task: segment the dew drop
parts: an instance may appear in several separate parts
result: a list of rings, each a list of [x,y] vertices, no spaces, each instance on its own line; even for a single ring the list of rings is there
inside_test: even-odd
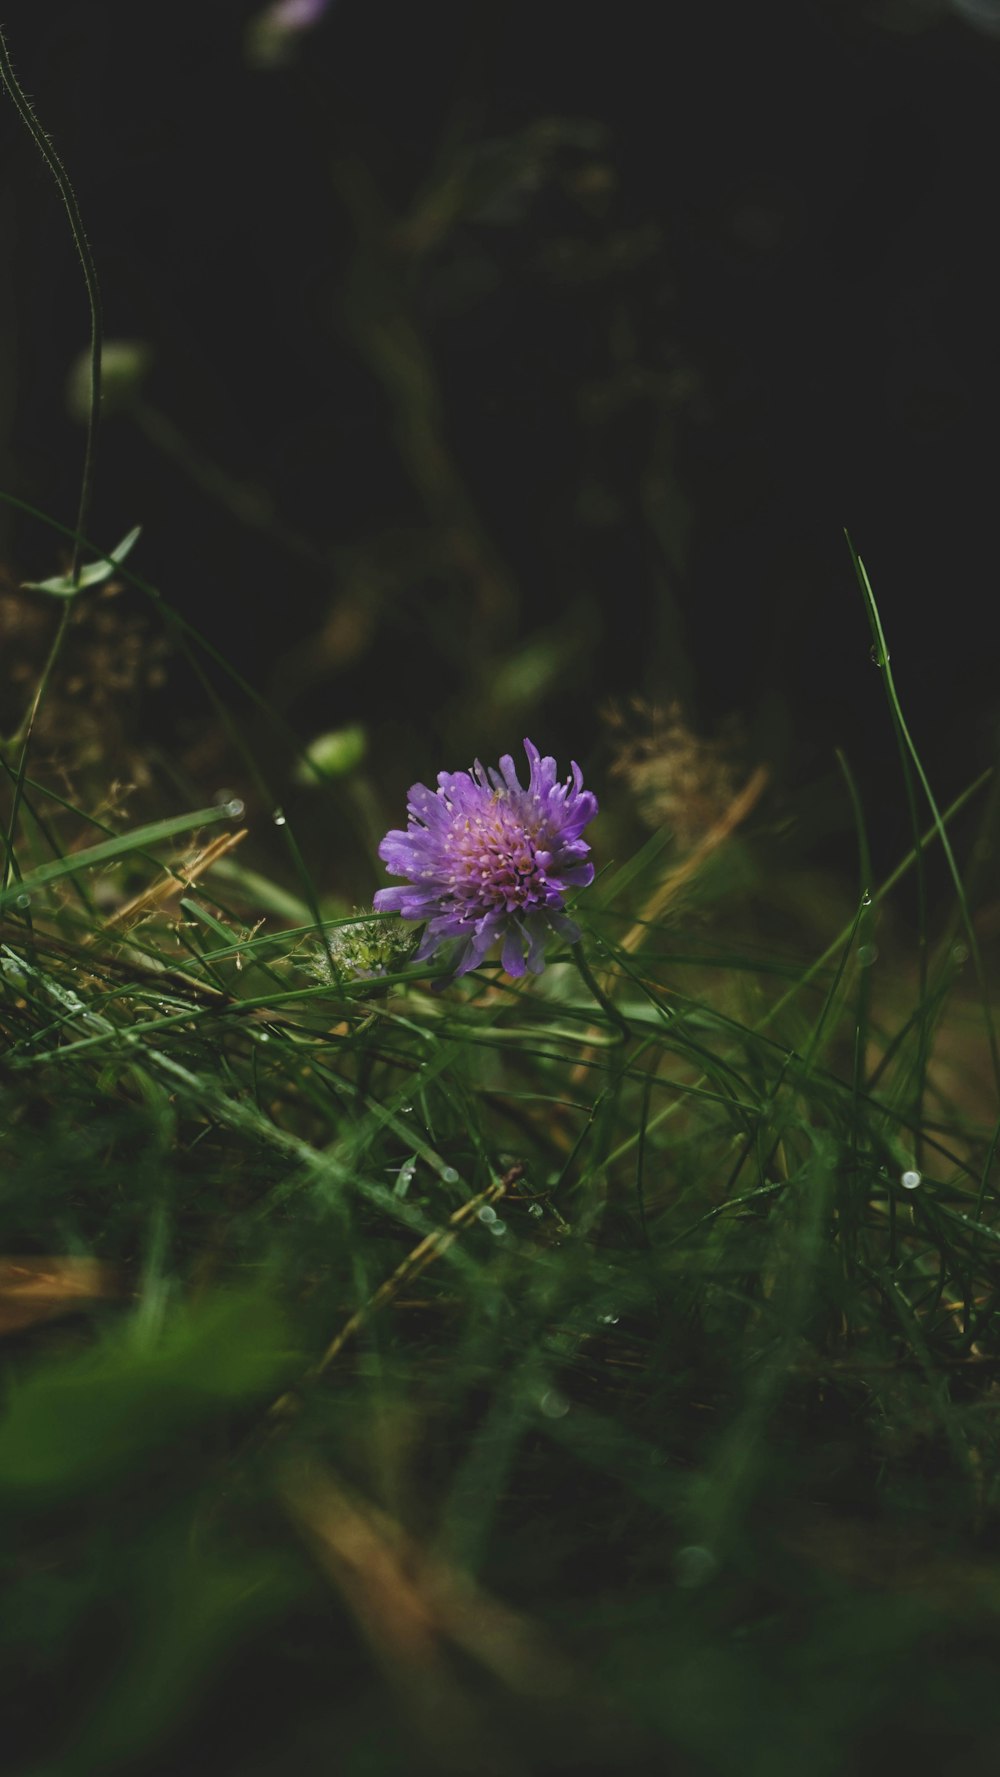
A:
[[[537,1203],[533,1203],[528,1206],[528,1214],[535,1219],[540,1219],[544,1213],[543,1206]]]
[[[32,902],[29,893],[23,892],[16,896],[15,901],[15,906],[19,909],[23,910],[28,908]]]
[[[903,1188],[907,1190],[915,1190],[922,1184],[922,1174],[917,1169],[907,1169],[902,1173],[900,1181]]]
[[[697,1588],[712,1579],[717,1571],[718,1563],[711,1549],[703,1545],[688,1545],[678,1550],[674,1559],[674,1571],[675,1581],[678,1586],[686,1588]]]
[[[234,796],[225,803],[225,812],[231,818],[236,819],[242,816],[245,811],[245,804],[243,800]]]
[[[404,1197],[408,1191],[414,1177],[417,1163],[415,1159],[411,1158],[398,1169],[398,1176],[392,1192],[398,1197]]]
[[[440,1178],[443,1183],[451,1185],[457,1183],[460,1175],[456,1169],[450,1166],[444,1166],[440,1172]]]
[[[969,955],[969,951],[966,945],[959,943],[952,947],[951,955],[952,961],[958,965],[964,964],[968,959]]]
[[[871,906],[873,902],[873,898],[870,889],[866,888],[862,893],[861,898],[861,905],[866,908]]]
[[[490,1206],[484,1204],[477,1212],[477,1218],[482,1224],[491,1225],[497,1221],[497,1215],[495,1210]]]
[[[879,954],[877,945],[870,943],[858,946],[857,959],[860,966],[864,968],[870,967],[877,959]]]
[[[258,1033],[257,1040],[260,1043],[268,1043],[270,1040],[269,1032],[263,1031]]]
[[[605,1313],[600,1316],[600,1320],[602,1324],[610,1326],[619,1324],[620,1316],[614,1311]]]
[[[287,818],[282,809],[278,808],[274,812],[272,816],[273,824],[278,827],[286,826]]]
[[[502,1220],[498,1219],[489,1224],[489,1231],[491,1235],[497,1237],[505,1235],[507,1231],[506,1225]]]
[[[540,1412],[546,1417],[552,1419],[558,1419],[563,1417],[570,1411],[570,1403],[557,1389],[549,1389],[544,1392],[538,1402]]]

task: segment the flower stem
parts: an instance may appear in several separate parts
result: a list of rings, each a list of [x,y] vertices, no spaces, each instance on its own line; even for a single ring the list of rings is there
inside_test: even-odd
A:
[[[581,942],[577,941],[570,947],[576,967],[586,987],[605,1013],[621,1034],[623,1041],[627,1042],[631,1040],[633,1034],[628,1022],[601,987],[589,965]]]

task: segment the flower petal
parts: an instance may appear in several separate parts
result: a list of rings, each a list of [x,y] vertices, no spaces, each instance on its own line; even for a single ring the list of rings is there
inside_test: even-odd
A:
[[[523,975],[525,968],[523,934],[521,928],[512,922],[508,927],[504,937],[501,955],[502,966],[506,973],[516,978]]]
[[[449,967],[459,976],[478,966],[499,940],[503,967],[514,976],[544,969],[545,942],[554,933],[575,940],[577,929],[564,913],[567,894],[593,881],[594,869],[582,830],[597,811],[597,797],[583,789],[582,772],[574,761],[569,777],[559,782],[556,761],[526,737],[524,745],[529,768],[528,788],[521,783],[511,754],[502,755],[498,767],[485,767],[478,759],[469,771],[438,773],[436,789],[417,783],[409,789],[407,828],[387,832],[378,851],[390,874],[404,879],[400,885],[379,891],[374,903],[379,912],[397,912],[406,920],[424,922],[416,959],[427,960],[449,945]]]

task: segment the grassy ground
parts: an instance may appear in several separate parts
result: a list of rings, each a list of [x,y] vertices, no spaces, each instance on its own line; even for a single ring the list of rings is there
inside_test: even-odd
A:
[[[890,1750],[917,1770],[953,1770],[995,1749],[998,1628],[996,1367],[1000,1353],[995,1074],[988,994],[993,803],[984,783],[941,813],[924,796],[890,678],[886,731],[895,720],[920,839],[885,884],[870,882],[861,793],[844,774],[858,819],[858,894],[809,876],[759,774],[732,781],[687,737],[688,826],[667,769],[650,839],[578,897],[586,967],[557,947],[539,981],[511,982],[494,964],[445,987],[387,943],[400,926],[329,914],[305,864],[322,835],[243,816],[238,798],[147,823],[86,811],[20,741],[6,749],[6,863],[0,960],[2,1185],[0,1494],[3,1498],[5,1735],[18,1773],[170,1772],[207,1755],[218,1771],[539,1771],[880,1771]],[[262,720],[233,694],[227,713],[234,744]],[[622,806],[651,783],[630,758],[617,787]],[[240,766],[259,809],[268,795],[247,750]],[[973,862],[967,891],[947,835],[954,828]],[[354,973],[361,949],[390,958],[374,979]]]

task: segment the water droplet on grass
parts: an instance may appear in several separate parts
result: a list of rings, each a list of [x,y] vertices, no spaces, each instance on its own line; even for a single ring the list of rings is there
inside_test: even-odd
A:
[[[537,1203],[533,1203],[528,1206],[528,1214],[535,1219],[540,1219],[544,1213],[543,1206]]]
[[[873,898],[870,889],[866,889],[862,892],[861,899],[861,905],[866,908],[871,906],[873,902]]]
[[[446,1184],[456,1184],[459,1180],[459,1173],[454,1167],[446,1166],[441,1169],[440,1174],[441,1181]]]
[[[411,1158],[398,1169],[398,1176],[392,1192],[398,1197],[404,1197],[408,1191],[415,1174],[417,1163],[416,1158]]]
[[[483,1205],[477,1212],[477,1218],[483,1223],[487,1225],[494,1224],[497,1220],[497,1215],[495,1210],[491,1206]]]
[[[953,946],[951,953],[951,957],[953,962],[958,965],[964,964],[968,959],[970,953],[966,945],[959,943]]]
[[[914,1190],[920,1186],[922,1182],[922,1174],[917,1169],[907,1169],[902,1173],[900,1181],[903,1188],[907,1190]]]
[[[278,827],[282,827],[287,824],[287,818],[282,808],[277,808],[272,815],[273,824]]]
[[[225,811],[229,817],[236,819],[242,816],[245,811],[245,804],[242,799],[234,797],[229,799],[225,804]]]
[[[606,1312],[599,1317],[602,1324],[610,1326],[619,1324],[620,1316],[614,1312]]]
[[[22,892],[15,897],[15,905],[18,909],[23,910],[27,909],[31,903],[31,898],[28,893]]]
[[[877,945],[870,943],[859,946],[857,956],[859,965],[865,968],[869,967],[877,960],[879,953]]]
[[[489,1224],[489,1231],[492,1236],[502,1236],[507,1232],[506,1224],[501,1220],[498,1219]]]

